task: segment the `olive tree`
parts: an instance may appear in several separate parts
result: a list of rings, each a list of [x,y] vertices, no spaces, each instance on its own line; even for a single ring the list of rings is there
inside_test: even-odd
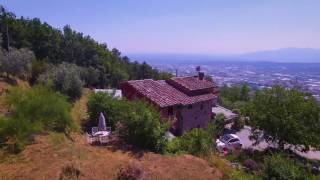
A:
[[[19,49],[11,48],[9,52],[5,53],[1,52],[5,55],[1,55],[0,56],[2,56],[2,62],[1,67],[2,65],[2,71],[6,73],[8,77],[10,75],[26,78],[30,77],[31,70],[32,66],[32,62],[35,58],[35,56],[33,52],[25,48]]]
[[[52,87],[56,90],[68,96],[71,100],[75,100],[81,96],[83,87],[83,83],[80,78],[80,72],[78,66],[77,66],[73,64],[63,63],[57,66],[52,66],[49,71],[41,75],[40,75],[38,79],[39,83],[48,85]]]

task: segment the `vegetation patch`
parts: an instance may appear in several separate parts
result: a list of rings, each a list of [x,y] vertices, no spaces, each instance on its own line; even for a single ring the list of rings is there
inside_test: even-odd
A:
[[[125,100],[118,100],[114,99],[110,96],[104,93],[96,93],[89,96],[88,107],[88,111],[90,118],[88,124],[95,127],[98,123],[98,118],[100,111],[107,115],[106,116],[107,125],[111,126],[115,130],[119,137],[123,138],[126,142],[135,146],[157,152],[161,152],[165,146],[165,142],[164,135],[168,128],[168,125],[164,123],[161,123],[160,113],[151,105],[141,101],[135,101],[133,102]]]
[[[298,180],[307,179],[307,177],[305,173],[296,163],[296,162],[290,159],[280,155],[274,155],[272,156],[267,156],[265,159],[264,166],[265,166],[263,175],[265,180],[266,179],[274,179],[293,180]]]
[[[298,147],[304,150],[309,150],[310,147],[320,149],[320,107],[317,101],[311,94],[302,92],[293,88],[289,90],[279,86],[275,86],[270,89],[266,89],[257,91],[251,101],[246,106],[244,113],[250,117],[250,124],[253,129],[253,136],[257,141],[261,136],[268,142],[272,142],[279,145],[279,148],[284,149],[286,144],[290,144],[294,147]]]
[[[47,131],[52,131],[68,133],[75,127],[70,115],[71,106],[65,97],[58,93],[56,93],[45,87],[37,86],[30,89],[24,89],[14,88],[10,89],[8,94],[5,99],[6,103],[11,108],[11,116],[0,119],[0,143],[2,147],[4,147],[13,152],[18,152],[24,148],[24,146],[31,142],[34,134]]]
[[[78,167],[73,163],[69,163],[62,167],[61,171],[59,175],[59,180],[74,180],[72,179],[78,180],[80,178],[81,172],[79,167]]]
[[[123,167],[121,167],[118,171],[116,175],[116,179],[121,180],[140,180],[144,179],[144,171],[142,166],[137,162],[132,162],[127,165]]]

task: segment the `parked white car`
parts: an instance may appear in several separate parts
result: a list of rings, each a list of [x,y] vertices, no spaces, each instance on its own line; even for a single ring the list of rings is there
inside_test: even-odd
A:
[[[216,145],[219,152],[227,152],[234,149],[241,148],[242,146],[242,144],[239,137],[237,135],[233,134],[226,134],[221,137],[221,138],[216,140]]]

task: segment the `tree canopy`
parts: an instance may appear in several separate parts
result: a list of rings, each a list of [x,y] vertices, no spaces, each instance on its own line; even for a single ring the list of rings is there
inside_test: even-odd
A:
[[[90,68],[87,72],[94,73],[88,75],[85,84],[89,86],[102,87],[110,86],[113,87],[117,87],[119,82],[131,79],[141,79],[150,78],[159,79],[166,78],[171,75],[167,73],[161,73],[146,63],[131,62],[129,58],[125,56],[121,56],[121,52],[115,48],[109,50],[106,44],[99,43],[89,36],[71,29],[71,27],[67,25],[61,30],[53,27],[37,18],[30,19],[22,17],[18,18],[13,13],[6,11],[0,4],[0,33],[3,40],[1,46],[8,51],[12,47],[17,49],[26,48],[34,52],[37,61],[40,61],[51,64],[59,64],[63,62],[70,63],[85,68]],[[35,77],[32,78],[34,81]]]
[[[304,93],[294,89],[287,89],[279,86],[275,86],[270,89],[258,90],[252,100],[247,104],[245,112],[250,118],[250,122],[254,129],[254,134],[257,132],[263,132],[268,141],[277,142],[282,148],[286,144],[297,146],[298,145],[303,145],[305,150],[308,150],[309,146],[319,149],[320,147],[320,107],[316,100],[308,93]],[[256,131],[261,130],[263,131]]]
[[[250,98],[250,92],[251,90],[249,86],[245,84],[241,85],[240,85],[229,87],[225,86],[220,88],[219,91],[219,102],[221,105],[230,109],[238,109],[242,108],[245,104]]]

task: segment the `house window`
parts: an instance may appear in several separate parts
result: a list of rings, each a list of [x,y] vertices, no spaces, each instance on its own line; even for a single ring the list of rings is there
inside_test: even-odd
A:
[[[201,104],[200,109],[203,110],[204,106],[205,105]]]
[[[192,105],[188,105],[188,109],[192,109]]]
[[[169,107],[168,110],[168,116],[172,116],[174,114],[173,107]]]

